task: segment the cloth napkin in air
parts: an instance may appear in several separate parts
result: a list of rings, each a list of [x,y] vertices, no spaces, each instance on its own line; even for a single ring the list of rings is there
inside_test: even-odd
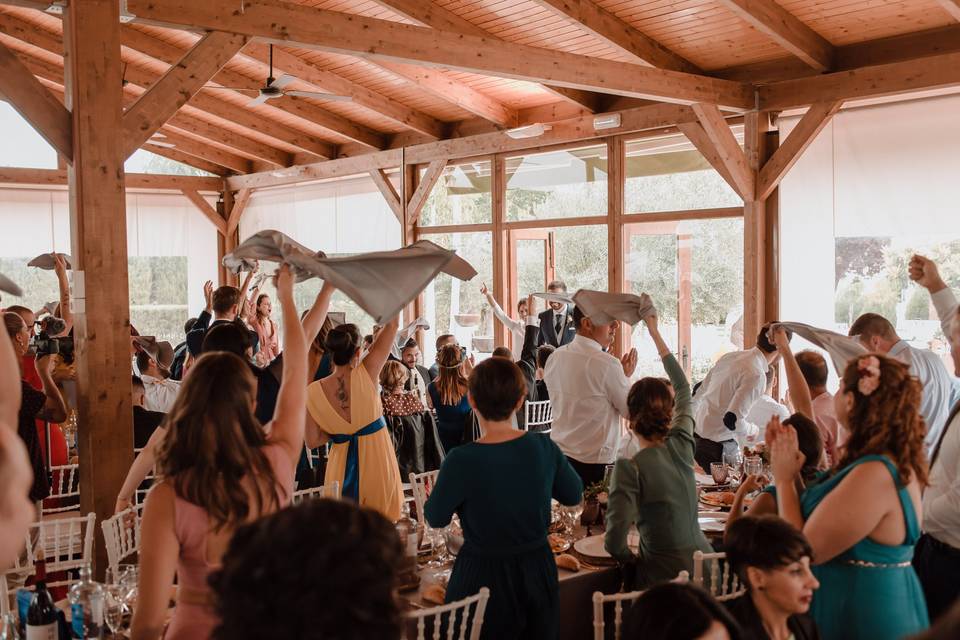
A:
[[[287,263],[291,266],[295,279],[298,283],[316,275],[304,269],[302,265],[308,261],[324,254],[313,251],[278,231],[272,230],[263,230],[251,236],[245,240],[232,252],[224,256],[222,263],[226,268],[235,273],[248,272],[255,269],[259,260],[283,263]]]
[[[773,332],[776,327],[781,326],[804,338],[819,347],[824,349],[830,356],[838,375],[842,377],[847,364],[852,360],[867,353],[867,349],[854,337],[845,336],[829,330],[817,328],[806,324],[794,322],[780,322],[772,324],[768,331],[768,338],[773,344]]]
[[[40,268],[46,270],[54,270],[55,266],[54,252],[42,254],[31,260],[27,265],[28,266]],[[60,255],[64,258],[68,269],[72,269],[72,259],[70,255],[60,253]]]
[[[656,309],[648,295],[644,293],[638,296],[633,294],[615,293],[581,289],[574,294],[573,301],[580,308],[584,315],[595,322],[603,324],[618,320],[634,325],[650,315],[656,313]]]
[[[571,306],[571,307],[575,305],[573,298],[568,294],[564,293],[544,292],[536,292],[536,293],[529,294],[533,296],[544,300],[548,302],[557,302]]]
[[[430,324],[424,317],[419,317],[397,332],[396,343],[398,347],[402,348],[407,342],[416,332],[420,328],[424,329],[425,331],[430,329]]]
[[[0,273],[0,291],[19,297],[23,295],[22,289],[8,277]]]

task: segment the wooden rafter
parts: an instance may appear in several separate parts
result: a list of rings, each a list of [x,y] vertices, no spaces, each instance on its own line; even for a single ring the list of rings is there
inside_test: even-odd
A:
[[[244,211],[249,201],[252,194],[252,190],[247,188],[241,188],[235,196],[226,226],[228,238],[234,235],[237,230]]]
[[[181,189],[181,193],[190,200],[193,205],[215,226],[220,234],[225,236],[227,231],[227,222],[208,201],[195,190],[187,189]]]
[[[166,26],[220,29],[281,43],[365,57],[401,60],[418,64],[636,97],[683,103],[701,102],[739,109],[754,108],[753,87],[739,83],[516,44],[358,16],[265,0],[245,0],[244,12],[231,12],[222,7],[182,0],[128,0],[129,8],[140,20]]]
[[[726,173],[733,182],[733,186],[739,195],[745,200],[754,200],[755,186],[755,179],[753,174],[750,170],[745,155],[721,112],[714,105],[696,104],[693,108],[708,140],[726,169]]]
[[[125,173],[126,188],[140,188],[178,191],[182,189],[189,189],[204,192],[219,192],[223,186],[223,179],[213,177],[151,174],[134,173]],[[65,186],[67,182],[67,171],[63,169],[40,169],[9,167],[0,167],[0,184],[16,184],[58,186]]]
[[[157,145],[148,141],[140,148],[154,154],[217,176],[224,177],[231,174],[231,170],[213,162],[184,152],[175,148],[170,148]]]
[[[181,111],[167,122],[167,128],[173,127],[177,130],[220,144],[249,159],[262,161],[276,167],[287,167],[294,163],[292,155],[283,151],[238,134],[233,131],[218,127],[200,118],[189,115]]]
[[[158,142],[173,144],[175,149],[192,156],[222,166],[239,173],[248,173],[252,170],[251,161],[246,158],[210,145],[203,141],[170,129],[163,126],[157,133],[164,137]],[[158,140],[147,140],[156,145]]]
[[[759,173],[757,188],[757,198],[762,200],[768,197],[817,136],[842,106],[842,101],[815,103],[800,120],[786,139],[763,166]]]
[[[123,118],[123,142],[125,155],[129,156],[199,91],[246,43],[246,37],[220,32],[211,32],[206,34],[174,64],[170,66],[166,73],[144,93],[125,112]]]
[[[400,196],[387,175],[383,169],[371,169],[369,174],[374,183],[383,196],[386,202],[402,225],[404,221],[403,205]]]
[[[741,18],[769,37],[782,47],[818,71],[829,71],[833,66],[834,48],[832,44],[779,5],[775,0],[719,0],[719,2]]]
[[[63,104],[45,87],[39,82],[13,51],[0,42],[0,91],[24,119],[31,124],[44,139],[60,154],[72,162],[73,156],[72,124],[70,114]]]
[[[533,0],[537,3],[577,23],[579,27],[637,60],[655,67],[690,73],[703,73],[698,67],[646,35],[614,14],[597,5],[593,0]]]
[[[423,207],[426,203],[433,188],[443,173],[447,163],[446,159],[440,158],[432,160],[416,188],[407,204],[406,219],[409,224],[416,224],[418,220]]]
[[[717,149],[706,133],[702,125],[697,121],[678,124],[678,129],[696,148],[732,189],[739,194],[739,187],[719,153]]]
[[[945,11],[951,15],[955,20],[960,21],[960,0],[938,0],[939,3]]]
[[[431,27],[436,29],[479,36],[492,36],[485,30],[453,12],[436,4],[431,0],[375,0],[378,4],[382,5],[422,26]],[[543,89],[592,112],[599,109],[599,96],[590,92],[571,88],[547,85],[541,85]]]

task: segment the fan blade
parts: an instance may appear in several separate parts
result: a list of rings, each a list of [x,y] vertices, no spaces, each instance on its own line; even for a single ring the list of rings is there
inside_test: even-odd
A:
[[[249,102],[245,105],[248,107],[260,105],[264,103],[272,97],[268,94],[260,93],[260,95]]]
[[[291,96],[302,97],[333,101],[351,101],[353,97],[347,96],[320,92],[316,92],[292,90],[283,92],[287,96]]]
[[[282,89],[289,84],[297,79],[293,76],[287,74],[286,73],[269,84],[269,86],[278,89]]]

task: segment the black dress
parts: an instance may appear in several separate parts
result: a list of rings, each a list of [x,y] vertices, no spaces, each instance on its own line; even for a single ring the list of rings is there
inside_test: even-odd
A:
[[[42,410],[46,400],[46,395],[35,389],[28,383],[22,380],[22,401],[18,416],[18,434],[24,442],[28,452],[34,477],[32,486],[29,494],[30,500],[36,502],[47,498],[50,494],[50,486],[48,472],[36,424],[36,416]]]

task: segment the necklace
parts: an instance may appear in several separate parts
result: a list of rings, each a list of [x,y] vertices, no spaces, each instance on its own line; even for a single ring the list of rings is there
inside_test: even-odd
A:
[[[337,381],[337,390],[336,394],[341,408],[345,410],[349,408],[349,398],[346,392],[345,385],[345,376],[340,376]]]

